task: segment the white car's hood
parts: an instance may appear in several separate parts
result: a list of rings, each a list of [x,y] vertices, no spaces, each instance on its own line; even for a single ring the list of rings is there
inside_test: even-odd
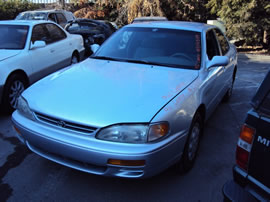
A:
[[[36,83],[26,90],[23,94],[32,110],[61,120],[101,127],[118,123],[150,122],[157,112],[176,95],[197,78],[199,71],[138,64],[91,59],[87,59],[86,61],[57,72],[47,77]]]
[[[17,55],[22,51],[20,50],[14,50],[0,49],[0,61],[2,61]]]

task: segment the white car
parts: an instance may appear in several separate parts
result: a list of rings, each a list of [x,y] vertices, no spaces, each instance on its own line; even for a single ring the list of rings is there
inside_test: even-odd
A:
[[[26,87],[45,76],[59,69],[79,61],[83,58],[84,51],[83,40],[80,35],[71,35],[55,23],[46,21],[23,21],[17,20],[15,21],[0,21],[0,102],[6,112],[12,112],[16,106],[18,97]]]

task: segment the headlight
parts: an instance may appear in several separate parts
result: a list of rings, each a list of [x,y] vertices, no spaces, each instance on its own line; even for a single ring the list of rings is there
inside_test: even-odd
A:
[[[17,108],[18,112],[25,116],[26,117],[32,120],[35,120],[35,118],[32,111],[30,109],[26,100],[21,96],[19,96],[17,104]]]
[[[144,124],[116,125],[105,128],[100,131],[96,136],[97,140],[98,139],[109,141],[127,143],[144,143],[156,140],[160,138],[165,136],[168,132],[169,131],[169,127],[167,123],[157,123],[159,124],[148,125]]]

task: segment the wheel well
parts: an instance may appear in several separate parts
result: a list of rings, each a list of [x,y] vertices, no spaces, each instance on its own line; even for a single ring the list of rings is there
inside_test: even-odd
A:
[[[237,70],[237,66],[235,66],[233,74],[233,81],[234,81],[236,76]]]
[[[78,59],[79,62],[80,60],[80,56],[78,51],[76,50],[75,50],[72,55],[75,55]]]
[[[29,84],[29,79],[26,73],[22,70],[17,70],[13,71],[13,72],[9,74],[8,78],[6,79],[6,83],[7,81],[12,75],[17,75],[15,74],[20,75],[25,79],[25,80],[28,86]]]
[[[205,121],[205,117],[206,113],[205,105],[203,104],[201,104],[197,110],[196,113],[199,112],[202,117],[203,123]]]

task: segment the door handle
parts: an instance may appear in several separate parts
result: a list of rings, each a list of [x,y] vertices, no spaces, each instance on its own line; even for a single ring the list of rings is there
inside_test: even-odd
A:
[[[52,53],[56,51],[53,49],[50,50],[51,54]]]

